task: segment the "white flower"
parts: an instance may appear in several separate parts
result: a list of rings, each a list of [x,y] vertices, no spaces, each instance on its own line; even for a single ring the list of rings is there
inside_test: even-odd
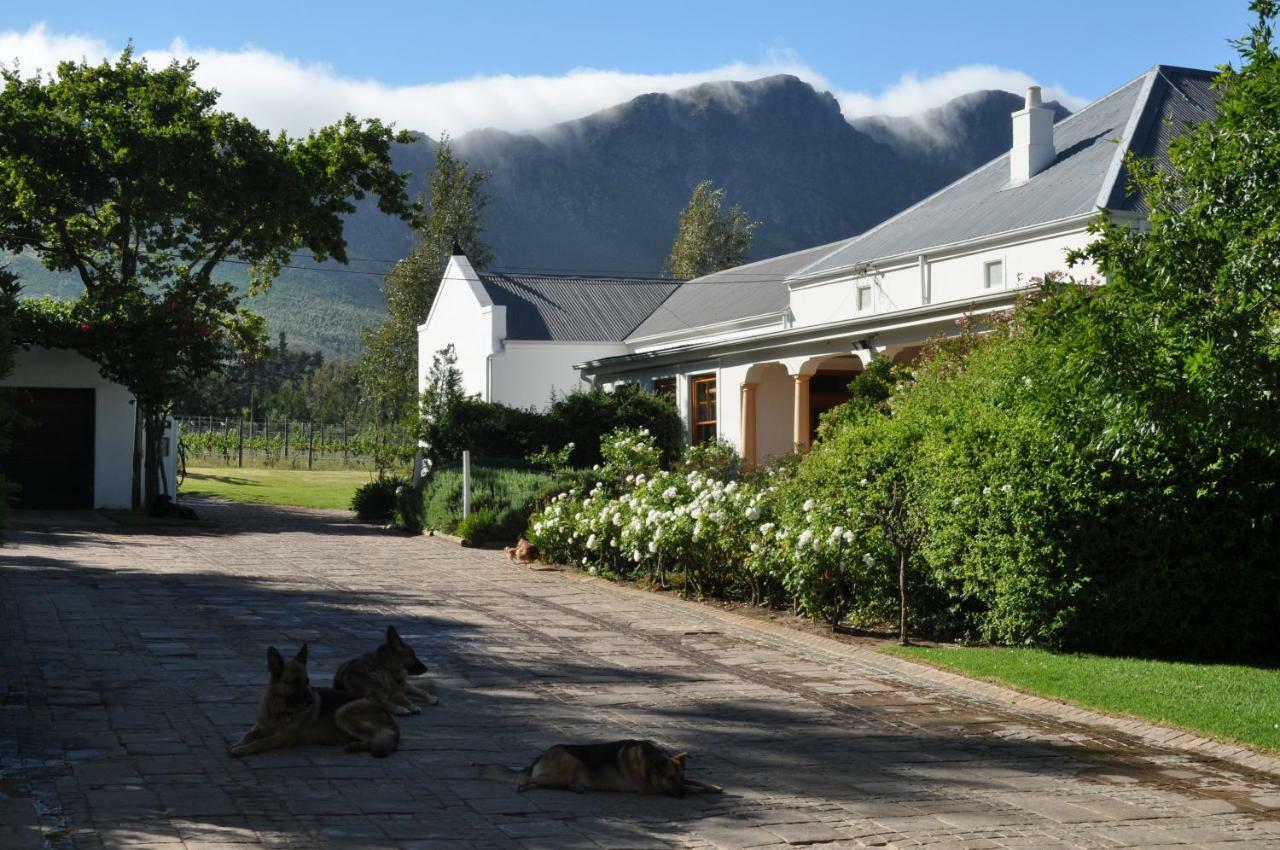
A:
[[[813,532],[809,529],[805,529],[801,534],[797,541],[797,545],[801,547],[807,546],[813,538]]]
[[[582,565],[587,565],[588,561],[588,559],[585,555],[581,560]]]
[[[599,465],[598,463],[593,465],[592,470],[595,471],[599,471],[600,469],[600,463]]]
[[[750,544],[750,551],[754,553],[759,551],[759,544],[755,542]]]
[[[753,521],[759,518],[760,512],[756,507],[752,506],[746,509],[745,513],[746,519]]]
[[[983,488],[983,492],[982,490],[983,495],[988,495],[992,492],[990,487],[988,486]]]
[[[807,499],[803,504],[803,510],[807,512],[813,510],[816,505],[816,501],[813,499]]]
[[[850,543],[853,541],[854,535],[851,530],[846,530],[843,535],[843,539],[845,543]]]
[[[957,506],[961,503],[962,499],[959,497],[955,497],[952,501],[952,503],[953,507]]]
[[[677,489],[674,487],[669,487],[663,491],[662,496],[663,500],[670,500],[676,497],[677,493]]]
[[[867,486],[869,480],[865,478],[861,478],[859,482],[861,486]]]
[[[648,551],[651,553],[656,553],[658,549],[657,541],[651,540],[648,544]]]
[[[642,560],[642,556],[640,551],[636,550],[632,553],[633,560],[638,563]]]
[[[596,546],[597,542],[597,538],[595,534],[591,534],[586,542],[586,547],[590,550],[594,550]]]
[[[775,523],[768,522],[759,526],[759,531],[761,535],[767,536],[775,527]]]
[[[1009,492],[1012,488],[1012,484],[1006,483],[1000,487],[1002,492]]]

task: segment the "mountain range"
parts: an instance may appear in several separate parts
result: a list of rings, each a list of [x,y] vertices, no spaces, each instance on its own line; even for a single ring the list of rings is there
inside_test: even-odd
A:
[[[482,129],[451,140],[457,155],[490,174],[486,187],[492,199],[484,214],[484,235],[501,269],[657,275],[674,236],[678,215],[696,182],[709,178],[763,225],[757,233],[752,258],[763,258],[857,234],[1010,148],[1010,113],[1022,107],[1022,97],[1003,91],[975,91],[917,116],[845,119],[835,98],[790,75],[752,81],[711,83],[676,92],[649,94],[587,116],[527,134]],[[357,353],[359,328],[377,322],[382,314],[381,274],[413,246],[411,230],[366,202],[347,221],[350,265],[287,269],[269,292],[250,301],[276,331],[286,331],[292,344],[342,356]],[[392,152],[396,168],[410,172],[410,193],[423,192],[438,142],[419,135]],[[79,284],[19,256],[12,267],[24,277],[26,294],[74,295]],[[228,275],[243,277],[243,269],[229,266]],[[1058,119],[1069,113],[1055,103]]]

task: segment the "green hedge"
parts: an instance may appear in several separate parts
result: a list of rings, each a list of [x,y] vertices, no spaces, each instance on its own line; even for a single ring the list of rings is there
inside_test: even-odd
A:
[[[538,507],[538,499],[554,485],[555,476],[539,471],[475,465],[472,469],[472,485],[471,504],[473,515],[483,513],[482,519],[472,520],[472,527],[483,531],[471,543],[513,543],[524,531],[529,513]],[[462,519],[462,474],[460,469],[446,468],[434,472],[425,483],[422,494],[424,527],[448,533],[457,533]]]

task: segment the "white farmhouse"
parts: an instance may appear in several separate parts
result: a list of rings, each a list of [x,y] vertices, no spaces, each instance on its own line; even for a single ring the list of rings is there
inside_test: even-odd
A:
[[[516,407],[547,408],[552,398],[589,385],[581,376],[575,364],[632,351],[624,340],[642,322],[646,320],[679,285],[679,280],[478,273],[459,249],[451,257],[425,323],[418,328],[418,389],[424,389],[435,353],[453,344],[466,394]]]
[[[1187,128],[1213,117],[1217,97],[1209,71],[1157,66],[1055,125],[1035,86],[1028,90],[1024,108],[1013,114],[1013,149],[868,231],[848,239],[749,264],[682,283],[659,300],[661,280],[597,291],[601,298],[585,308],[613,332],[631,326],[615,340],[546,349],[550,335],[528,343],[500,345],[506,329],[497,313],[508,295],[496,285],[482,284],[460,263],[450,264],[458,283],[446,279],[420,342],[420,375],[430,364],[430,353],[448,341],[457,345],[468,390],[496,400],[542,401],[548,383],[562,389],[572,384],[563,359],[575,353],[582,378],[604,388],[632,382],[674,398],[694,441],[719,437],[734,443],[750,464],[810,445],[820,413],[848,399],[847,384],[876,356],[910,363],[930,337],[955,333],[960,319],[1008,309],[1035,280],[1055,271],[1088,278],[1092,268],[1067,268],[1066,252],[1089,244],[1088,226],[1105,209],[1118,221],[1141,227],[1147,211],[1143,198],[1128,193],[1124,158],[1129,152],[1167,165],[1169,143]],[[528,302],[555,301],[554,288],[574,279],[539,277],[510,282]],[[535,396],[519,397],[506,374],[527,382]],[[519,358],[528,366],[496,365],[496,356]],[[442,303],[451,317],[446,323],[433,319]],[[658,301],[640,321],[631,322],[651,299]]]

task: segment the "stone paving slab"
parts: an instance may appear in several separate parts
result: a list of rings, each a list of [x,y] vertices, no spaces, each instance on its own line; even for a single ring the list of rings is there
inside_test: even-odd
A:
[[[207,503],[202,509],[218,526],[150,531],[79,523],[68,517],[26,517],[0,554],[0,848],[416,848],[563,848],[908,847],[953,848],[1280,847],[1280,784],[1265,757],[1030,698],[830,640],[565,572],[512,565],[497,554],[352,524],[339,513]],[[231,761],[224,751],[250,725],[265,678],[265,646],[291,651],[310,640],[312,680],[323,683],[343,660],[373,647],[389,621],[414,645],[440,680],[442,705],[402,721],[402,750],[382,761],[332,748],[302,748]],[[517,795],[510,786],[478,780],[471,762],[525,763],[552,743],[646,737],[691,753],[690,775],[725,786],[726,795],[672,799],[543,791]]]

